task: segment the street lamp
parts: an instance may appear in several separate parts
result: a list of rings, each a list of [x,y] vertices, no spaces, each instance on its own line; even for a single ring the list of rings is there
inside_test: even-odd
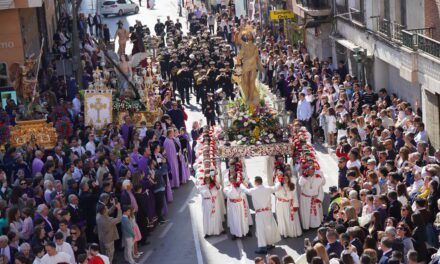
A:
[[[223,98],[218,104],[219,106],[219,110],[220,114],[226,114],[227,106],[228,103],[226,99]]]
[[[283,141],[286,142],[288,141],[289,132],[288,130],[288,126],[291,120],[291,111],[282,111],[281,113],[280,111],[277,117],[279,123],[280,123],[282,131],[283,137]]]
[[[279,112],[279,113],[284,111],[285,107],[285,98],[277,97],[274,101],[274,107],[277,112]]]

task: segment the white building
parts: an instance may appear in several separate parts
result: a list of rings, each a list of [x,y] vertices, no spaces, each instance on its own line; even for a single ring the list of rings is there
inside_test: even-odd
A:
[[[331,56],[334,64],[342,60],[347,64],[351,74],[372,85],[376,91],[382,88],[386,88],[390,94],[394,93],[411,103],[414,110],[417,103],[423,110],[423,120],[428,132],[431,144],[436,148],[440,147],[440,18],[440,0],[330,0],[331,10],[326,8],[326,0],[292,0],[293,10],[304,22],[312,23],[315,28],[306,28],[305,41],[310,54],[324,59]],[[330,11],[334,19],[332,23],[326,23],[318,22]],[[314,8],[308,8],[310,3],[321,4]]]

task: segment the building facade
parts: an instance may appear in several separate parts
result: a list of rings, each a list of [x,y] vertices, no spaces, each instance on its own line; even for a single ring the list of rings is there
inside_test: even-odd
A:
[[[423,113],[422,117],[428,132],[430,142],[435,148],[440,148],[440,0],[288,0],[292,10],[298,16],[298,24],[304,29],[304,43],[312,57],[323,59],[331,58],[333,65],[337,65],[338,60],[345,62],[349,69],[350,74],[357,76],[364,83],[371,84],[375,90],[386,88],[389,93],[394,93],[412,104],[414,109],[419,106]]]
[[[55,32],[57,19],[56,14],[55,0],[0,0],[0,23],[2,26],[0,33],[0,87],[10,86],[11,77],[13,65],[22,64],[26,58],[33,55],[38,56],[40,50],[43,36],[45,40],[45,50],[50,50],[53,44],[52,37]]]

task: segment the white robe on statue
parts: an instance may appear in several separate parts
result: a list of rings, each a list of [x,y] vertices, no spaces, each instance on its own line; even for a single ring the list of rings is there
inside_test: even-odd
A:
[[[224,193],[227,198],[227,222],[230,229],[230,233],[238,237],[242,237],[246,235],[249,231],[249,225],[253,224],[252,218],[250,214],[249,205],[246,195],[241,189],[230,185],[224,189]]]
[[[323,210],[322,203],[324,195],[323,187],[325,183],[325,178],[320,174],[315,174],[315,176],[309,177],[300,176],[299,181],[299,186],[301,187],[300,204],[301,221],[304,229],[307,230],[311,228],[315,228],[319,227],[323,220]]]
[[[301,226],[298,209],[299,205],[297,196],[296,187],[292,192],[287,186],[283,186],[275,193],[276,199],[276,213],[278,225],[278,229],[281,235],[287,237],[298,237],[302,235],[302,231]]]
[[[273,187],[269,187],[261,185],[250,189],[246,189],[242,184],[241,187],[244,192],[252,197],[252,200],[255,211],[256,233],[258,243],[258,247],[265,247],[269,245],[272,245],[280,241],[281,239],[277,226],[277,224],[273,215],[271,207],[271,194],[275,192],[281,186],[278,184]]]
[[[218,195],[221,191],[221,189],[219,190],[215,187],[209,189],[209,186],[203,185],[198,187],[198,188],[202,198],[203,223],[203,230],[205,235],[219,235],[222,231],[223,233],[222,217],[220,208],[219,204],[216,200],[218,199]]]

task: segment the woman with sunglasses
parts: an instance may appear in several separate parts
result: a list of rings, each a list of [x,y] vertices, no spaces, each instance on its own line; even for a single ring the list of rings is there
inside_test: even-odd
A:
[[[404,252],[403,253],[405,259],[405,263],[407,263],[407,254],[409,250],[413,250],[414,248],[414,246],[411,237],[411,231],[409,227],[406,223],[402,222],[399,222],[397,226],[397,238],[401,240],[403,245]]]

